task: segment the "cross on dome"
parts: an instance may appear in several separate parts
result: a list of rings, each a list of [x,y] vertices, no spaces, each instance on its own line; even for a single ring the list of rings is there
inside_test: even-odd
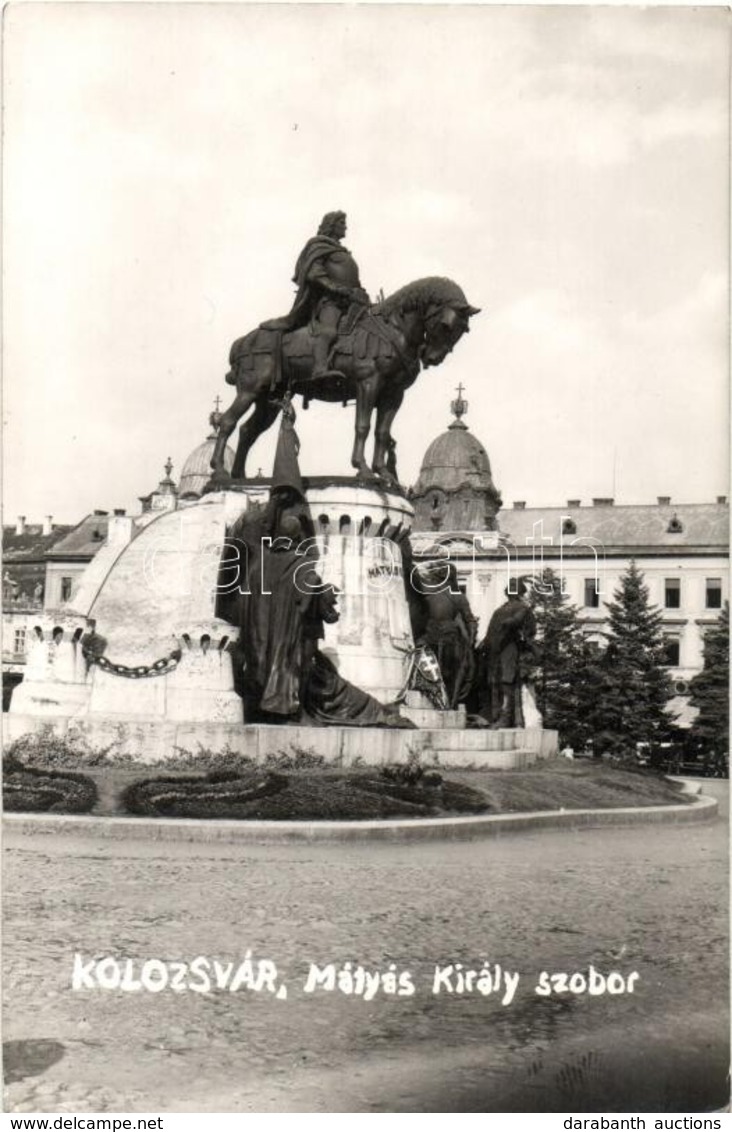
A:
[[[220,409],[221,398],[217,395],[214,402],[215,406],[214,410],[209,414],[209,423],[213,431],[209,436],[209,439],[215,439],[221,422],[222,416]]]
[[[461,419],[467,413],[469,405],[467,401],[463,399],[464,386],[461,381],[456,390],[459,397],[452,401],[450,407],[456,420],[448,427],[453,428],[457,427],[466,428]]]

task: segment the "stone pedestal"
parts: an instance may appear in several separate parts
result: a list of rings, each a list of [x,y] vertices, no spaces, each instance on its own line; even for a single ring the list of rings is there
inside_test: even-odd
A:
[[[139,762],[154,763],[173,758],[181,751],[195,753],[202,748],[215,752],[243,753],[263,766],[271,756],[311,751],[333,766],[404,764],[418,754],[424,765],[445,769],[456,768],[520,769],[557,753],[557,732],[538,729],[479,731],[446,728],[411,730],[330,727],[322,728],[217,722],[201,723],[119,718],[90,715],[76,718],[58,716],[45,720],[37,715],[28,716],[3,714],[3,738],[6,743],[25,734],[37,733],[48,723],[55,733],[83,746],[108,749],[116,755],[128,755]]]
[[[237,632],[215,616],[216,587],[220,557],[227,529],[250,504],[246,494],[220,493],[185,509],[162,512],[136,526],[129,539],[113,540],[103,548],[82,582],[74,600],[57,619],[42,616],[31,631],[26,678],[13,694],[10,711],[14,714],[79,718],[89,716],[118,722],[128,720],[212,721],[218,723],[241,723],[242,703],[234,688],[231,657],[226,647]],[[87,663],[82,654],[81,636],[92,628],[107,641],[103,656],[110,662],[132,668],[150,667],[179,649],[180,660],[172,670],[161,675],[126,677]]]
[[[73,602],[56,619],[41,615],[31,631],[26,678],[13,694],[12,714],[180,722],[242,723],[242,701],[235,692],[229,643],[237,637],[237,629],[215,616],[218,569],[226,535],[240,515],[263,497],[261,488],[251,493],[229,491],[210,494],[190,506],[148,517],[104,547],[84,577]],[[409,529],[413,511],[404,497],[346,480],[314,479],[308,483],[308,497],[317,533],[322,577],[338,586],[340,621],[328,627],[323,647],[344,677],[386,703],[396,698],[402,687],[412,639],[400,551],[392,537]],[[85,662],[80,638],[92,628],[106,640],[105,660],[131,668],[148,668],[178,650],[182,653],[176,668],[164,674],[130,678]]]
[[[344,479],[313,479],[308,481],[307,496],[316,530],[320,559],[319,573],[339,589],[339,622],[327,626],[323,651],[331,658],[342,675],[384,703],[393,700],[402,689],[406,671],[406,655],[413,645],[408,606],[406,600],[401,552],[394,538],[410,530],[413,517],[412,506],[402,496]]]
[[[13,693],[9,713],[20,715],[33,714],[41,717],[58,716],[72,716],[87,711],[90,688],[86,661],[82,653],[81,638],[87,628],[87,621],[84,617],[66,613],[49,616],[41,612],[29,627],[26,640],[26,666],[23,680]]]

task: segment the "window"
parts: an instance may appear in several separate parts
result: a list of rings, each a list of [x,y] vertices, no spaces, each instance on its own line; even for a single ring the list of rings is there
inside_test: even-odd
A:
[[[600,603],[599,595],[597,592],[597,578],[586,578],[584,582],[584,606],[591,608],[598,608]]]
[[[680,604],[681,588],[680,579],[676,578],[667,578],[665,581],[665,593],[664,604],[667,609],[680,609]]]
[[[68,601],[72,595],[73,579],[70,577],[61,577],[61,601],[64,602]]]
[[[14,632],[14,642],[13,651],[15,655],[23,655],[25,651],[26,632],[25,628],[16,628]]]
[[[673,637],[666,637],[664,640],[664,652],[665,654],[664,663],[671,667],[678,667],[680,663],[680,642],[679,638]]]
[[[722,582],[721,578],[706,578],[706,608],[711,609],[721,609],[722,605]]]

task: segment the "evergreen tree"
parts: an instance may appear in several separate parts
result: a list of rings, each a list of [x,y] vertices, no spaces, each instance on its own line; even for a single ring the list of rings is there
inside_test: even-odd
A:
[[[699,740],[700,746],[709,753],[726,754],[729,740],[729,607],[726,603],[717,621],[707,631],[704,638],[703,661],[703,670],[693,678],[690,684],[690,703],[700,711],[692,726],[692,735]]]
[[[606,647],[602,659],[602,678],[592,713],[597,745],[607,750],[631,751],[638,742],[657,743],[669,734],[672,720],[665,709],[672,692],[671,679],[665,664],[664,646],[661,628],[662,620],[660,611],[649,604],[649,592],[642,573],[632,561],[611,601],[607,603],[609,622]]]
[[[610,746],[603,741],[603,729],[605,722],[603,715],[604,691],[607,679],[607,670],[605,660],[605,646],[596,641],[582,638],[577,663],[577,673],[575,685],[576,709],[576,720],[574,730],[576,738],[574,746],[581,749],[591,743],[597,756]]]
[[[537,706],[543,717],[544,727],[559,731],[560,745],[584,746],[592,730],[583,722],[581,706],[583,691],[580,686],[584,680],[583,669],[587,650],[577,610],[562,589],[561,578],[547,567],[538,583],[531,588],[529,598],[537,623],[537,655],[532,677]]]

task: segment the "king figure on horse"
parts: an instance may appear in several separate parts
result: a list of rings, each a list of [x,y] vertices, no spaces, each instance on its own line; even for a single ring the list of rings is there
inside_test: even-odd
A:
[[[272,425],[288,399],[299,393],[306,408],[310,399],[344,403],[356,401],[356,429],[351,462],[360,479],[394,487],[398,484],[394,439],[390,428],[408,387],[416,380],[421,368],[440,364],[469,329],[470,318],[480,312],[469,304],[461,288],[449,278],[434,276],[416,280],[373,306],[360,282],[358,265],[341,242],[346,232],[346,214],[338,210],[324,215],[317,235],[306,242],[295,267],[296,298],[288,315],[264,322],[232,344],[227,382],[237,388],[234,401],[222,415],[211,463],[213,475],[208,489],[222,488],[243,480],[248,452],[262,433]],[[253,407],[241,426],[231,477],[225,472],[224,457],[227,441],[237,423]],[[365,445],[376,413],[374,454],[371,468],[365,459]]]
[[[361,286],[358,266],[349,251],[340,242],[347,230],[346,214],[340,210],[324,215],[316,236],[308,240],[296,263],[293,279],[298,289],[291,311],[284,317],[261,323],[263,329],[287,332],[308,324],[314,336],[312,380],[332,378],[344,379],[344,373],[329,368],[329,355],[337,337],[341,318],[352,311],[349,323],[370,305],[369,295]]]

